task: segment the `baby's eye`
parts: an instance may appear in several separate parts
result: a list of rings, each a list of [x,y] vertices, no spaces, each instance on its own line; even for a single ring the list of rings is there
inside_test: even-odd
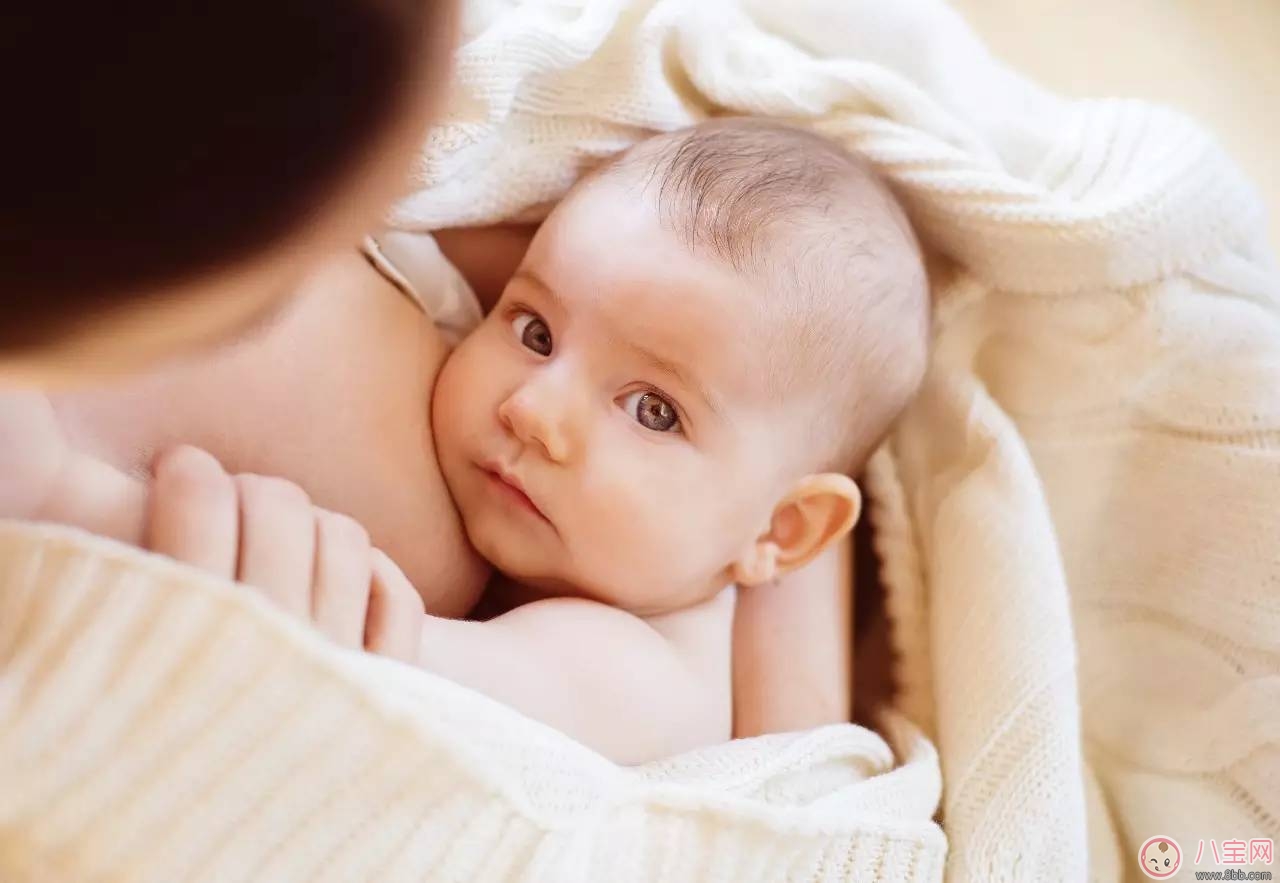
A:
[[[539,316],[522,310],[511,321],[513,329],[525,347],[543,356],[548,356],[552,351],[552,335],[546,324]]]
[[[627,396],[622,405],[623,409],[634,417],[645,428],[658,432],[675,432],[680,430],[680,422],[674,406],[664,398],[656,393],[645,391],[636,391]]]

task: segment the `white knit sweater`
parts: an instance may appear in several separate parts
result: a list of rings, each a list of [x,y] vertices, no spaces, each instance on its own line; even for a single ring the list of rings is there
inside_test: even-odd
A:
[[[893,183],[934,254],[936,350],[923,393],[870,470],[873,510],[893,621],[902,710],[933,738],[942,760],[948,881],[1138,879],[1137,845],[1155,833],[1179,839],[1188,862],[1199,838],[1280,837],[1280,517],[1280,284],[1265,254],[1261,210],[1249,187],[1201,131],[1177,115],[1131,102],[1061,102],[990,59],[960,21],[933,0],[822,0],[734,5],[722,0],[473,2],[448,122],[433,132],[420,169],[422,190],[400,207],[399,224],[423,228],[541,214],[595,158],[715,112],[759,113],[805,121],[867,154]],[[0,880],[141,879],[914,880],[940,876],[944,845],[932,817],[938,789],[931,747],[900,721],[888,733],[896,751],[854,727],[733,744],[653,767],[623,771],[545,729],[466,691],[391,663],[337,651],[237,591],[165,562],[67,531],[10,524],[0,530]]]
[[[422,189],[400,207],[400,225],[427,227],[538,215],[591,163],[654,131],[676,128],[717,113],[766,114],[809,124],[869,156],[900,194],[933,255],[936,348],[924,391],[870,471],[874,518],[887,582],[904,711],[936,739],[943,765],[949,880],[1139,879],[1138,845],[1156,833],[1180,840],[1189,868],[1199,839],[1280,838],[1280,278],[1266,248],[1265,215],[1251,187],[1199,127],[1172,112],[1131,101],[1066,102],[1036,87],[993,60],[954,13],[934,0],[742,0],[568,0],[556,3],[473,6],[449,123],[434,132],[420,168]]]

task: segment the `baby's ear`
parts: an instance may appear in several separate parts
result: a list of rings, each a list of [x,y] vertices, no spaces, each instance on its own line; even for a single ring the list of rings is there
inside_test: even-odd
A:
[[[740,585],[759,585],[806,564],[851,530],[861,512],[861,495],[857,486],[849,477],[836,473],[808,475],[799,481],[774,510],[768,532],[754,541],[733,565],[733,579]]]

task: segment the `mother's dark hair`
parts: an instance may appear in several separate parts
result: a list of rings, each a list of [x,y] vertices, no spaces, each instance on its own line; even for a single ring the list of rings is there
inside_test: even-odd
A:
[[[370,151],[417,90],[415,80],[432,72],[423,54],[446,55],[451,3],[432,0],[133,0],[85,2],[29,0],[0,13],[0,90],[4,95],[5,134],[0,140],[0,175],[4,176],[0,229],[0,350],[37,345],[80,316],[247,257],[289,234],[338,189],[337,185]]]

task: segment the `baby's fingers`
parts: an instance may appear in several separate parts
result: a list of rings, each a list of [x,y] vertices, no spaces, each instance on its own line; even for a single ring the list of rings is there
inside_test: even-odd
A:
[[[213,456],[195,447],[181,446],[167,452],[156,461],[154,481],[149,502],[150,513],[146,541],[147,548],[226,579],[235,579],[239,538],[239,516],[235,484]]]
[[[284,479],[242,473],[234,478],[239,497],[241,525],[238,580],[263,592],[264,596],[285,611],[305,621],[310,619],[312,575],[316,549],[316,524],[314,510],[306,493],[296,485]]]
[[[340,645],[356,649],[363,648],[366,615],[371,589],[373,552],[367,531],[357,522],[348,516],[316,509],[316,549],[314,591],[312,598],[312,618],[317,628]]]
[[[424,616],[423,600],[397,566],[384,554],[372,548],[366,529],[348,517],[313,507],[306,493],[287,480],[251,475],[229,476],[214,457],[201,450],[186,445],[169,451],[156,462],[146,543],[150,549],[218,576],[248,584],[285,611],[313,624],[336,643],[407,661],[416,661]]]
[[[372,552],[373,577],[369,599],[369,607],[364,638],[366,649],[375,653],[408,662],[416,661],[425,612],[422,598],[395,564],[379,549]]]

